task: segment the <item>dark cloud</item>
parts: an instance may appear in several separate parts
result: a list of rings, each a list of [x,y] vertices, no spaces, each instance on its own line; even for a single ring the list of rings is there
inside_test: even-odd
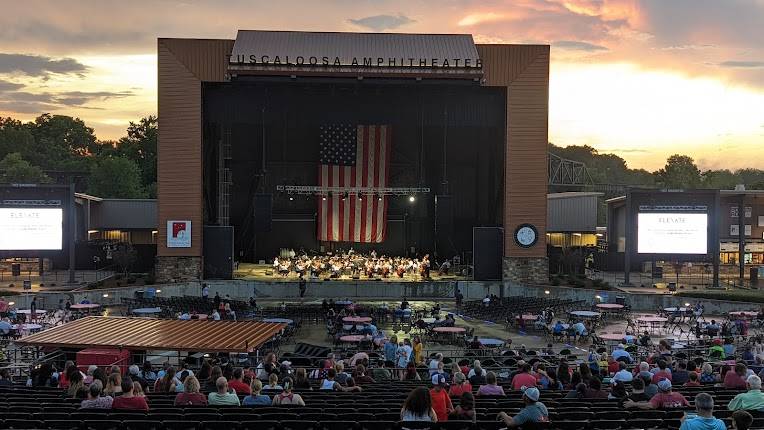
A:
[[[2,93],[6,91],[14,91],[24,87],[24,85],[0,79],[0,93]]]
[[[11,85],[4,86],[4,81],[0,81],[0,111],[8,111],[20,113],[39,113],[74,107],[89,109],[99,109],[87,105],[92,102],[133,96],[133,91],[119,91],[115,92],[103,91],[86,92],[80,91],[73,91],[53,93],[48,92],[32,93],[25,91],[17,91],[24,85],[7,83]]]
[[[564,40],[552,42],[552,46],[555,47],[568,50],[580,51],[591,52],[601,52],[608,51],[608,48],[603,46],[580,41],[575,41]]]
[[[416,22],[416,21],[402,14],[394,15],[383,15],[370,16],[358,19],[349,19],[348,21],[355,25],[375,31],[380,31],[396,29],[404,25]]]
[[[0,53],[0,73],[22,73],[30,76],[43,77],[53,74],[76,74],[81,75],[87,71],[87,67],[72,58],[67,58],[55,59],[47,56],[20,54],[12,54]]]
[[[732,68],[764,68],[764,61],[741,61],[732,60],[728,61],[724,61],[717,64],[721,67]]]

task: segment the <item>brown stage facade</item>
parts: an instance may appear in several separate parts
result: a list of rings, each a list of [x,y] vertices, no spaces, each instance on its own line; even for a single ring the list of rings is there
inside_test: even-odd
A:
[[[319,81],[323,84],[336,81],[381,82],[387,85],[414,85],[418,82],[470,82],[482,88],[497,88],[505,98],[502,127],[503,168],[499,175],[501,204],[495,224],[504,228],[504,280],[533,284],[547,279],[546,233],[549,55],[549,45],[519,45],[473,44],[470,35],[325,33],[240,31],[236,40],[158,38],[158,103],[159,125],[158,158],[158,225],[157,276],[159,280],[199,279],[203,274],[203,225],[209,221],[209,205],[205,206],[205,169],[210,163],[205,158],[205,88],[235,80],[279,80],[280,85]],[[516,231],[522,224],[535,227],[537,241],[522,247],[516,239]],[[459,51],[476,53],[475,58],[458,57]],[[300,45],[309,53],[301,55]]]

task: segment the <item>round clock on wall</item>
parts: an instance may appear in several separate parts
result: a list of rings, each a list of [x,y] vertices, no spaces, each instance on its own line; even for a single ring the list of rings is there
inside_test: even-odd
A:
[[[536,244],[538,240],[538,233],[536,228],[534,225],[526,223],[527,224],[521,224],[516,227],[514,234],[515,241],[518,246],[526,248],[530,248]]]

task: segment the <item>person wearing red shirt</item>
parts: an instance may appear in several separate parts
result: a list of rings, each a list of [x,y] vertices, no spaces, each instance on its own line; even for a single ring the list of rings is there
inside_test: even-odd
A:
[[[441,374],[436,374],[432,376],[433,387],[429,392],[430,394],[432,407],[437,417],[437,422],[447,421],[449,414],[453,412],[454,410],[451,400],[446,390],[446,378]]]
[[[520,369],[520,373],[517,373],[513,378],[511,384],[513,390],[520,390],[524,387],[528,388],[535,387],[537,382],[535,377],[530,374],[531,367],[529,363],[524,363]]]
[[[730,371],[726,372],[723,382],[724,387],[728,389],[747,389],[746,377],[747,371],[747,366],[743,363],[737,363],[735,366],[734,371]]]
[[[667,369],[667,365],[666,361],[661,359],[657,363],[659,370],[653,374],[652,381],[653,384],[656,384],[662,380],[666,379],[672,383],[672,376],[671,372]]]
[[[135,396],[133,391],[134,387],[132,381],[129,377],[125,377],[122,381],[121,385],[122,389],[122,395],[116,397],[112,404],[112,409],[137,410],[149,411],[149,407],[146,401],[145,397],[141,397]]]
[[[454,375],[454,384],[450,386],[449,391],[449,396],[454,397],[459,397],[465,392],[472,392],[472,386],[470,382],[466,378],[464,374],[459,372]]]
[[[237,394],[251,394],[251,389],[249,385],[243,382],[243,371],[240,367],[233,370],[232,379],[228,383],[229,388],[233,389]]]

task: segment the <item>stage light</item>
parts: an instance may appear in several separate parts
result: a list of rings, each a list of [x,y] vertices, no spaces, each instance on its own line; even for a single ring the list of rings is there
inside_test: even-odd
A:
[[[358,196],[358,201],[362,201],[363,199],[361,195]]]
[[[348,193],[347,192],[343,194],[342,199],[344,202],[348,196]]]
[[[290,201],[294,201],[294,197],[290,196],[289,199]]]
[[[413,203],[416,200],[414,196],[410,196],[409,198],[409,202]]]
[[[382,201],[383,199],[381,195],[379,196],[378,197],[378,201]]]
[[[109,294],[107,293],[105,293],[101,296],[104,298],[108,298],[109,296]]]
[[[602,300],[602,297],[599,295],[597,295],[594,297],[598,300]]]
[[[689,307],[690,305],[690,303],[685,303],[684,305],[685,307]]]
[[[327,200],[327,197],[326,196],[322,196],[322,200],[325,201]]]
[[[14,306],[15,304],[15,302],[11,301],[12,302],[8,302],[9,307],[10,306]]]
[[[548,295],[549,293],[550,295],[550,291],[549,290],[545,290],[544,293]]]
[[[157,289],[156,292],[156,293],[160,293],[163,291],[161,289]]]

